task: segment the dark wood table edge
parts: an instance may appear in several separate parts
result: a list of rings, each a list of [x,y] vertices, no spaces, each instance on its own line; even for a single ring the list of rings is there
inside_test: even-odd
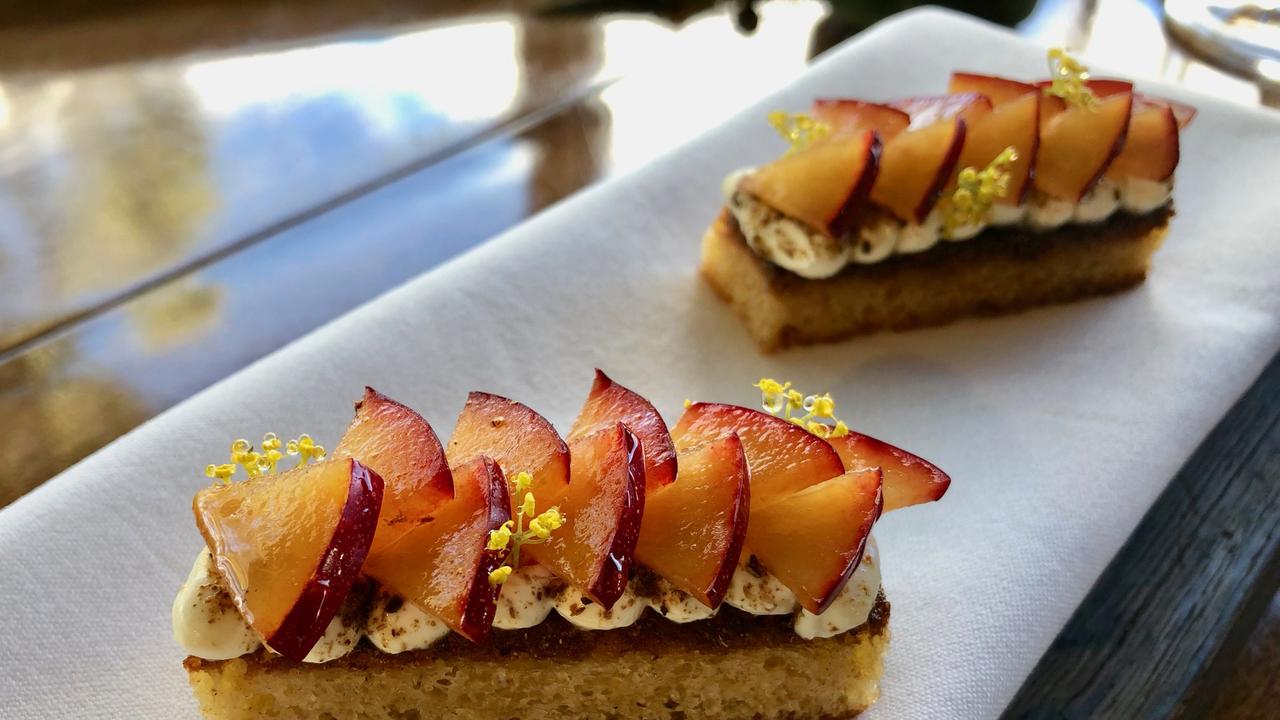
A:
[[[1108,567],[1005,710],[1004,718],[1093,718],[1203,717],[1209,710],[1233,661],[1238,657],[1280,585],[1280,357],[1279,353],[1193,453]]]

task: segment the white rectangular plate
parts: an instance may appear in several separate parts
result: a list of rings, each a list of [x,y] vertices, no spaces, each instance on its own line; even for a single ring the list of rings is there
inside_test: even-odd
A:
[[[989,717],[999,712],[1174,472],[1280,346],[1280,243],[1275,242],[1275,188],[1280,186],[1280,125],[1274,117],[1157,87],[1142,88],[1197,104],[1201,114],[1186,133],[1176,196],[1178,215],[1150,279],[1135,291],[1072,305],[764,357],[756,352],[738,322],[697,278],[699,236],[718,210],[720,178],[738,165],[768,160],[781,148],[762,118],[770,108],[805,108],[816,94],[880,99],[944,92],[949,73],[957,68],[1031,78],[1045,73],[1043,49],[961,16],[930,10],[897,16],[832,53],[793,84],[673,154],[556,207],[478,250],[401,287],[151,421],[0,513],[0,715],[10,718],[172,718],[196,714],[170,633],[169,605],[201,543],[189,509],[205,463],[221,459],[232,437],[307,431],[333,443],[350,417],[350,405],[367,383],[421,410],[446,439],[468,389],[484,389],[526,401],[565,430],[587,390],[594,365],[648,397],[674,422],[686,397],[751,404],[757,397],[750,384],[762,375],[790,379],[806,389],[832,391],[853,427],[917,451],[950,472],[955,482],[943,502],[888,515],[877,529],[894,635],[876,718]],[[279,282],[306,283],[283,265]]]

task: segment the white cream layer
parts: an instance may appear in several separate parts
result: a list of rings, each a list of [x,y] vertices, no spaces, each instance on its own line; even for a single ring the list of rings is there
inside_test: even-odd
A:
[[[522,569],[507,580],[499,597],[494,626],[505,630],[536,626],[554,610],[574,626],[586,630],[608,630],[632,625],[648,608],[678,623],[710,619],[716,613],[662,579],[653,597],[638,595],[633,583],[609,612],[571,588],[554,593],[554,576],[537,566]],[[819,616],[800,609],[795,596],[770,574],[757,574],[743,565],[734,574],[725,602],[738,609],[756,615],[795,615],[794,631],[805,639],[838,635],[866,622],[880,588],[877,547],[869,538],[863,560],[831,607]],[[262,646],[261,638],[248,626],[219,581],[208,549],[202,551],[173,604],[174,637],[188,654],[210,660],[229,659],[256,651]],[[362,626],[346,623],[341,612],[330,624],[324,636],[305,658],[305,662],[322,663],[341,658],[354,649],[362,635],[380,650],[392,654],[428,647],[447,636],[450,630],[441,620],[409,603],[380,590]]]
[[[941,241],[962,241],[973,237],[989,226],[1019,226],[1042,231],[1052,230],[1069,223],[1084,224],[1101,222],[1120,210],[1137,214],[1149,212],[1168,203],[1172,195],[1173,179],[1161,182],[1132,178],[1117,182],[1104,178],[1077,203],[1059,200],[1034,192],[1021,206],[996,205],[986,222],[949,229],[945,228],[941,211],[936,207],[921,223],[905,223],[887,216],[854,229],[847,238],[834,238],[782,213],[751,195],[738,190],[741,180],[750,173],[750,169],[737,171],[726,178],[723,188],[729,210],[735,218],[748,244],[757,255],[800,276],[817,279],[833,276],[849,264],[874,264],[897,254],[911,254],[929,250]]]

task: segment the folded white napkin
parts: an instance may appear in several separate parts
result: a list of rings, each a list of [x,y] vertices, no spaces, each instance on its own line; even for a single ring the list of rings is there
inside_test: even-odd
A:
[[[878,99],[943,92],[951,70],[965,69],[1028,77],[1045,74],[1043,50],[976,22],[938,11],[919,11],[882,24],[831,54],[792,86],[642,170],[584,193],[480,248],[382,297],[151,421],[0,513],[0,716],[22,720],[52,717],[165,719],[196,714],[170,631],[170,604],[201,544],[189,508],[205,463],[221,460],[232,437],[309,432],[333,444],[367,383],[421,410],[445,439],[468,389],[485,389],[526,401],[566,430],[589,386],[594,365],[645,395],[674,422],[686,397],[753,404],[760,375],[792,380],[808,391],[831,391],[854,427],[921,453],[951,473],[953,487],[943,502],[892,514],[877,528],[894,635],[876,718],[976,718],[997,715],[1169,479],[1280,346],[1280,260],[1274,194],[1280,183],[1280,123],[1271,115],[1195,98],[1201,114],[1186,132],[1176,195],[1178,215],[1149,281],[1130,293],[1005,318],[972,320],[939,329],[875,337],[768,357],[757,354],[738,322],[696,276],[700,234],[718,210],[720,178],[739,164],[766,161],[781,149],[762,117],[769,108],[804,108],[816,94]],[[1175,89],[1143,88],[1180,98]]]

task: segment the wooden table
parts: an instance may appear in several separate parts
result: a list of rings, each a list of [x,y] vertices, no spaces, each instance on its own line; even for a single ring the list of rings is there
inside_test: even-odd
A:
[[[424,4],[398,0],[364,3],[275,1],[139,3],[135,12],[120,14],[59,2],[53,15],[0,3],[0,215],[0,496],[0,507],[152,416],[362,302],[476,245],[592,182],[639,165],[708,127],[768,85],[802,70],[825,8],[814,0],[762,3],[759,29],[749,38],[734,31],[727,8],[704,9],[678,25],[642,16],[549,20],[523,15],[518,2]],[[1280,702],[1280,503],[1280,364],[1273,364],[1163,496],[1010,707],[1009,715],[1046,717],[1199,715],[1210,707],[1220,717],[1274,717]],[[1247,104],[1276,103],[1276,97],[1170,47],[1148,2],[1043,2],[1019,30],[1046,44],[1065,44],[1135,77],[1157,77]]]

